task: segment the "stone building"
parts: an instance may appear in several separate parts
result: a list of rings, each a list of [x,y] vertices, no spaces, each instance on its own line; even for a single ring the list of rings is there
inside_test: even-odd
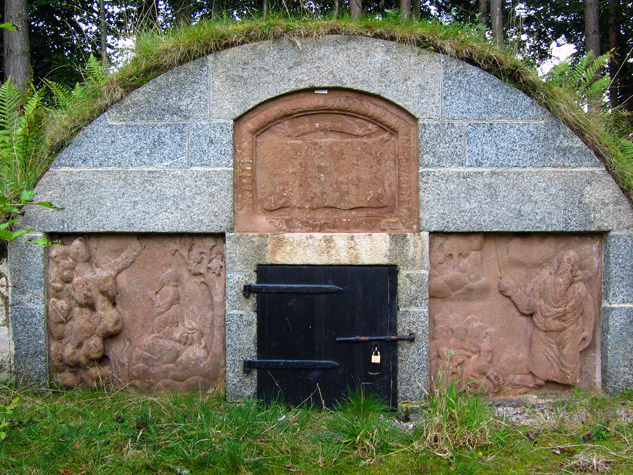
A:
[[[60,242],[49,248],[20,243],[10,246],[10,320],[15,378],[44,384],[52,379],[66,385],[110,383],[150,390],[191,388],[225,390],[230,400],[277,390],[290,399],[313,397],[335,398],[355,383],[376,389],[392,402],[420,399],[430,387],[452,377],[473,390],[501,397],[584,388],[618,391],[633,387],[633,265],[633,209],[596,155],[562,123],[525,94],[480,69],[447,56],[388,41],[363,37],[327,36],[297,42],[282,39],[233,47],[178,67],[140,87],[85,128],[59,156],[37,186],[38,198],[62,206],[63,210],[31,209],[23,223]]]

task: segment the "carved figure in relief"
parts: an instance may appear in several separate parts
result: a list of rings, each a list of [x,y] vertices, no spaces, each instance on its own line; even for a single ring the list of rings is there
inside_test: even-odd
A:
[[[483,235],[478,234],[463,236],[444,236],[438,237],[431,242],[431,260],[433,264],[430,273],[429,291],[431,297],[441,299],[447,298],[472,299],[480,298],[490,291],[490,285],[483,272],[481,249],[483,245]]]
[[[534,328],[530,341],[529,362],[529,369],[541,382],[552,381],[564,384],[575,384],[579,382],[580,364],[580,352],[591,343],[596,319],[593,300],[584,282],[590,272],[580,269],[580,256],[576,251],[568,250],[559,253],[549,267],[538,275],[522,289],[513,280],[503,275],[497,287],[501,293],[510,298],[516,307],[522,314],[532,317]]]
[[[235,200],[235,230],[239,232],[331,232],[416,231],[418,227],[417,122],[410,114],[385,100],[349,90],[331,89],[325,94],[317,94],[313,91],[300,91],[288,94],[259,105],[236,120],[234,133],[236,173]]]
[[[142,251],[142,247],[137,240],[118,258],[103,266],[93,262],[89,248],[84,238],[78,237],[69,245],[60,244],[52,247],[50,252],[51,266],[51,276],[49,286],[49,307],[48,316],[51,339],[51,358],[53,367],[58,374],[59,381],[66,386],[74,386],[82,382],[91,385],[108,383],[110,377],[109,369],[101,362],[104,355],[104,340],[120,332],[123,324],[115,302],[117,292],[116,275],[129,266]]]
[[[317,210],[327,208],[345,210],[360,208],[384,208],[390,203],[384,180],[389,171],[388,163],[395,163],[395,140],[391,133],[367,121],[349,115],[320,113],[294,117],[271,127],[257,137],[262,163],[258,179],[258,196],[264,210],[271,211],[285,209]],[[279,155],[285,157],[284,174],[279,176],[277,163],[266,164]]]
[[[214,300],[223,295],[223,288],[224,257],[222,245],[214,238],[194,238],[185,237],[172,240],[169,253],[182,257],[189,275],[185,277],[195,285],[201,285],[211,297],[213,305],[208,315],[196,315],[190,306],[185,304],[183,296],[185,276],[171,269],[166,270],[159,278],[157,286],[148,293],[153,309],[153,319],[150,330],[136,342],[133,342],[127,359],[130,363],[130,375],[133,385],[144,390],[154,387],[178,389],[202,387],[208,387],[210,381],[217,381],[220,377],[217,359],[223,355],[213,354],[214,338],[219,332],[213,325],[218,319],[216,313],[222,305]]]
[[[434,318],[434,337],[431,343],[430,354],[431,366],[436,374],[442,379],[441,384],[447,384],[455,380],[459,387],[465,387],[472,393],[496,393],[503,387],[503,377],[498,369],[492,365],[493,354],[492,335],[493,330],[485,326],[478,316],[472,315],[466,317],[439,315]]]
[[[142,337],[132,353],[131,362],[132,362],[131,375],[136,378],[147,379],[179,379],[179,376],[195,374],[207,358],[206,342],[201,331],[187,314],[180,301],[179,276],[174,272],[169,270],[160,277],[158,288],[149,294],[155,309],[154,320],[149,334]]]

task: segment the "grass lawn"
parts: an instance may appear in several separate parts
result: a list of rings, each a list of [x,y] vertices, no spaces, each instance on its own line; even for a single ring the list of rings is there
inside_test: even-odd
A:
[[[175,474],[232,473],[562,473],[633,473],[633,395],[610,398],[577,392],[570,401],[525,408],[505,408],[513,415],[503,417],[482,399],[449,389],[431,398],[424,406],[411,411],[391,412],[371,398],[356,395],[336,410],[321,410],[258,404],[254,401],[228,403],[219,397],[194,394],[149,396],[120,391],[84,390],[38,392],[6,386],[0,386],[0,466],[2,474],[67,474],[152,473]],[[516,422],[517,410],[523,422]]]

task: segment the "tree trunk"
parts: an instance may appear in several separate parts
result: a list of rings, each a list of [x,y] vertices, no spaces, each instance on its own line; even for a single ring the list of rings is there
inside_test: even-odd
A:
[[[587,53],[592,52],[595,59],[600,55],[599,16],[599,0],[584,0],[585,20],[585,42]],[[589,105],[590,109],[595,109],[600,105],[601,101],[600,99],[592,99]],[[600,78],[600,73],[597,73],[591,82],[595,81]]]
[[[490,0],[491,27],[494,40],[496,46],[502,49],[504,45],[503,24],[502,0]]]
[[[17,28],[17,32],[4,29],[3,44],[4,42],[4,68],[5,80],[11,77],[13,84],[24,90],[30,79],[30,59],[28,29],[27,0],[5,0],[4,22],[10,22]]]
[[[107,28],[105,14],[105,0],[99,0],[99,13],[100,35],[100,44],[101,58],[103,63],[106,64],[108,63],[107,47]]]
[[[362,12],[362,0],[350,0],[350,4],[351,14],[354,20],[360,20],[360,19]]]
[[[411,9],[411,0],[400,0],[400,11],[402,20],[406,20],[409,18]]]
[[[609,72],[611,81],[609,89],[610,102],[613,108],[617,107],[621,101],[619,89],[620,78],[618,77],[618,73],[621,63],[620,40],[620,21],[618,9],[619,4],[618,0],[610,0],[609,9],[609,19],[608,23],[609,33],[609,45],[612,55],[609,61]]]
[[[267,0],[263,0],[263,16],[266,17],[268,12],[268,2]]]
[[[421,10],[421,0],[413,0],[412,3],[412,14],[413,18],[418,19],[420,18]]]
[[[599,6],[599,0],[584,0],[585,20],[585,43],[587,52],[593,51],[594,58],[598,57],[600,53]]]
[[[334,18],[336,19],[338,16],[339,12],[340,4],[339,0],[334,0]]]
[[[479,23],[484,26],[488,27],[488,0],[479,0]]]

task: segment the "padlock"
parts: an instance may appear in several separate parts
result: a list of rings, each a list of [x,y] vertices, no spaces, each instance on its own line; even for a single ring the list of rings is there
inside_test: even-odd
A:
[[[374,364],[379,364],[381,360],[380,352],[379,352],[377,348],[375,348],[371,356],[371,363]]]

